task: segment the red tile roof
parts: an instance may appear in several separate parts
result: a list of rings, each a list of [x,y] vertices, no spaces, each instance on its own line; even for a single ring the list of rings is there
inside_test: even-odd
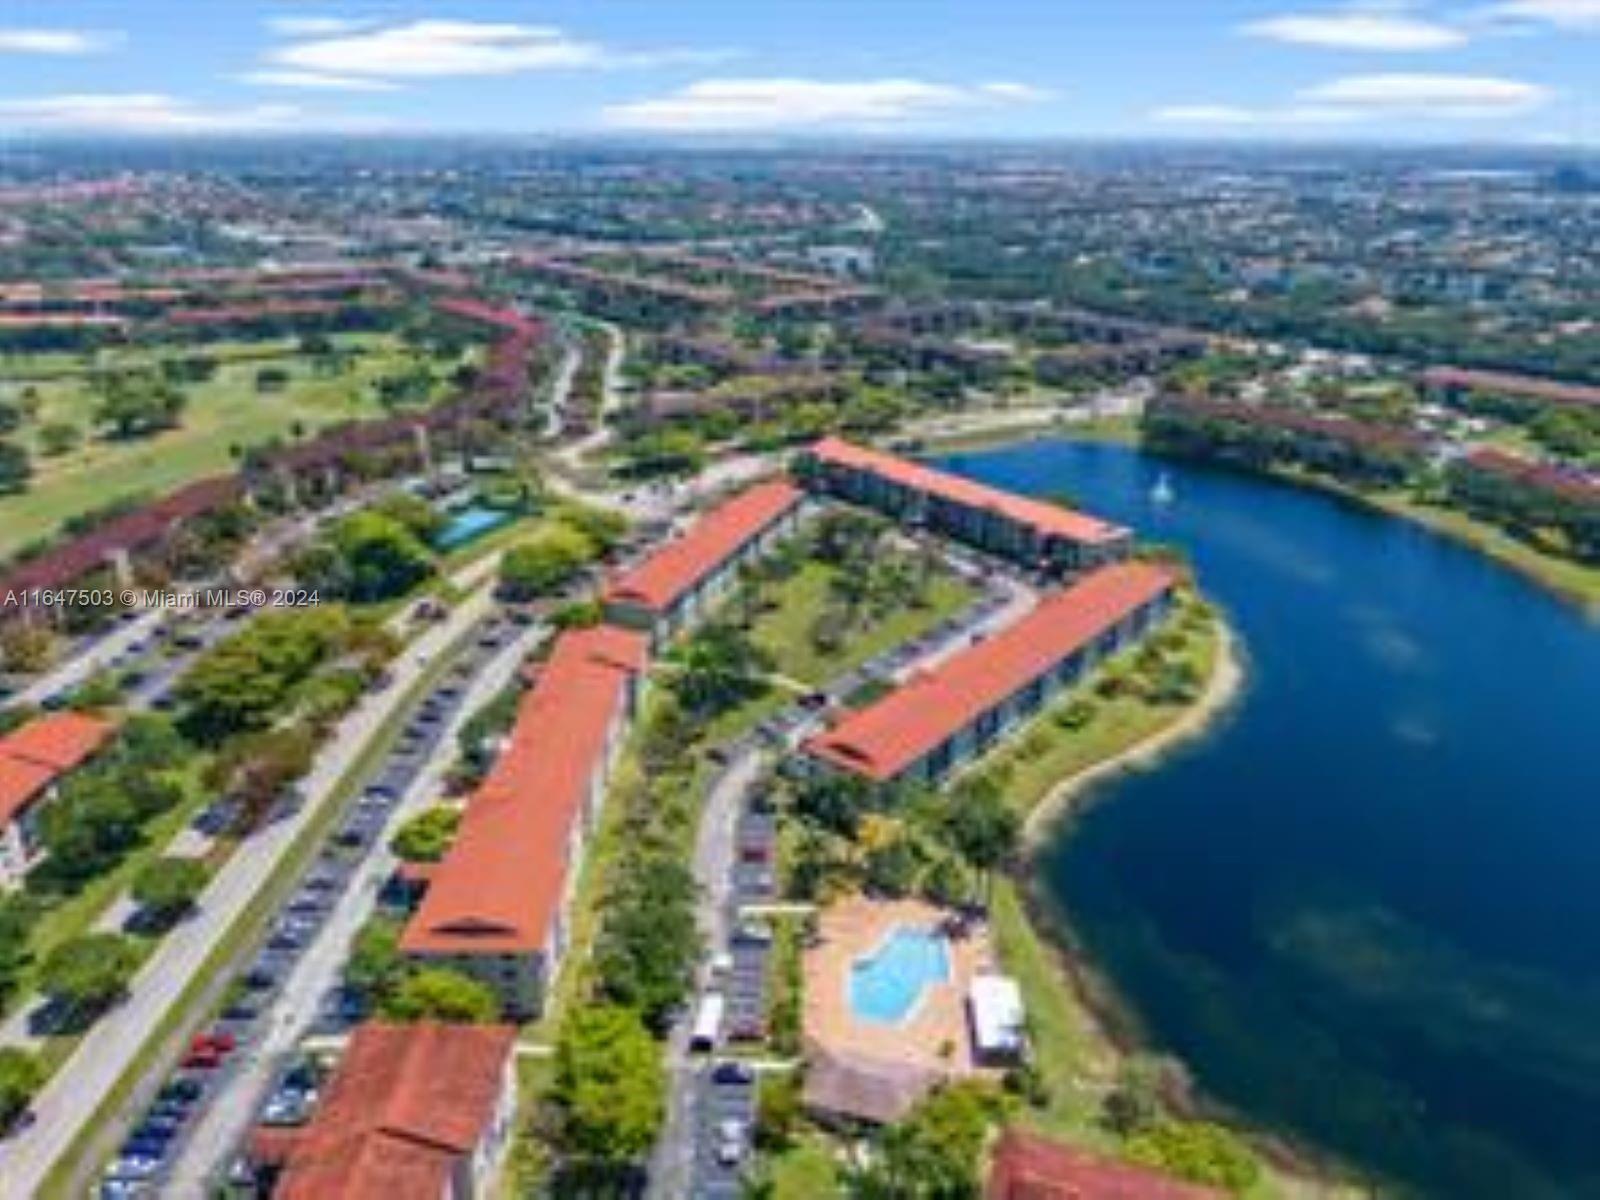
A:
[[[891,780],[983,714],[1015,694],[1123,619],[1174,586],[1174,576],[1168,569],[1141,561],[1107,566],[1044,599],[1034,610],[986,641],[977,644],[868,707],[843,717],[832,729],[805,742],[808,753],[857,774],[879,781]]]
[[[1225,1193],[1200,1185],[1176,1180],[1147,1168],[1105,1158],[1053,1141],[1011,1130],[1002,1137],[996,1148],[985,1193],[986,1200],[1219,1200]]]
[[[0,739],[0,826],[8,823],[36,797],[57,780],[75,769],[100,749],[115,731],[115,725],[103,719],[75,712],[61,712],[36,719]]]
[[[1465,462],[1477,470],[1513,482],[1562,496],[1578,504],[1600,504],[1600,477],[1577,468],[1569,468],[1538,462],[1491,447],[1479,447],[1465,455]]]
[[[0,757],[0,830],[8,825],[56,780],[58,773],[52,769],[26,760]]]
[[[623,704],[629,682],[646,667],[648,641],[644,634],[605,626],[567,632],[559,638],[535,687],[523,698],[508,747],[467,808],[456,842],[435,871],[427,894],[402,935],[403,951],[446,954],[497,954],[543,951],[565,887],[569,836],[587,801],[591,781],[601,767],[611,722]]]
[[[1070,541],[1095,544],[1121,540],[1128,536],[1125,528],[1053,504],[997,489],[883,452],[859,446],[831,436],[815,444],[809,453],[818,461],[870,473],[913,490],[941,498],[965,507],[994,512],[1047,536],[1061,537]]]
[[[1445,388],[1456,388],[1521,397],[1552,403],[1600,406],[1600,387],[1503,372],[1476,370],[1445,366],[1427,369],[1422,376],[1424,385]]]
[[[358,1027],[312,1122],[293,1138],[262,1146],[285,1157],[285,1170],[273,1195],[281,1200],[433,1200],[445,1194],[457,1162],[474,1151],[489,1126],[501,1094],[506,1064],[517,1036],[510,1026],[390,1025],[371,1023]]]
[[[663,546],[644,561],[613,580],[605,593],[605,600],[638,605],[656,612],[665,611],[801,502],[804,492],[786,481],[776,480],[754,485],[702,516],[683,536]]]

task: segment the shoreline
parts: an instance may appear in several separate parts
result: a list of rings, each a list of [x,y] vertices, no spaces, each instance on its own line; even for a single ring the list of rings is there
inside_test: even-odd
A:
[[[1559,573],[1568,563],[1516,540],[1502,529],[1442,505],[1437,509],[1404,499],[1365,493],[1334,480],[1304,472],[1276,469],[1249,474],[1318,492],[1355,504],[1363,509],[1409,523],[1441,539],[1463,547],[1516,574],[1565,603],[1575,605],[1588,619],[1600,621],[1600,580],[1589,586],[1561,578]],[[957,431],[913,433],[928,451],[944,453],[975,452],[1005,449],[1043,440],[1117,443],[1159,458],[1141,444],[1136,425],[1119,418],[1073,418],[1064,414],[1029,426],[1002,419],[1006,410],[997,410],[991,423],[976,420],[971,427]],[[1570,563],[1572,570],[1585,571],[1584,563]]]
[[[1057,782],[1030,810],[1024,822],[1021,841],[1025,862],[1030,863],[1037,851],[1081,810],[1078,801],[1096,784],[1125,772],[1157,767],[1181,745],[1207,735],[1243,695],[1248,678],[1238,637],[1220,613],[1216,618],[1217,642],[1211,673],[1204,691],[1176,720],[1109,757],[1080,770]]]

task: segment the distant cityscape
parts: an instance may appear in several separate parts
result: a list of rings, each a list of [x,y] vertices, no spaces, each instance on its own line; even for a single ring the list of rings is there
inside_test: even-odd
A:
[[[960,1198],[1584,1195],[1595,1166],[1558,1121],[1534,1133],[1493,1103],[1463,1117],[1440,1081],[1397,1065],[1385,1087],[1414,1107],[1402,1146],[1366,1091],[1314,1114],[1274,1093],[1297,1065],[1267,1040],[1220,1072],[1217,1044],[1170,1044],[1171,1018],[1119,964],[1163,932],[1129,918],[1107,960],[1046,885],[1058,851],[1128,777],[1214,739],[1294,665],[1256,653],[1216,552],[1167,535],[1194,479],[1257,480],[1262,499],[1224,533],[1265,540],[1277,487],[1422,531],[1518,574],[1567,637],[1600,609],[1600,180],[1591,157],[1558,149],[850,141],[694,148],[623,142],[200,137],[157,141],[14,140],[0,158],[0,1196]],[[1553,1108],[1593,1081],[1572,1047],[1520,1084]],[[1029,471],[1006,447],[1115,447],[1103,471]],[[1485,1048],[1441,1032],[1425,1060],[1456,1071]],[[1379,647],[1389,668],[1422,676],[1426,653],[1396,635]],[[1379,993],[1404,972],[1374,953],[1359,981]],[[1573,713],[1572,793],[1594,796]],[[1377,596],[1422,585],[1376,561]],[[1285,532],[1269,545],[1280,563],[1305,550]],[[1111,515],[1107,478],[1140,503]]]

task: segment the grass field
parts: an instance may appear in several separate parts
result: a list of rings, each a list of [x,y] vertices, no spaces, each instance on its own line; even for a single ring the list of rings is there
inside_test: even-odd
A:
[[[118,442],[90,435],[96,400],[88,381],[91,370],[138,370],[176,352],[128,349],[96,356],[38,355],[6,359],[0,366],[0,394],[15,398],[30,388],[38,398],[38,411],[24,423],[17,437],[34,455],[34,476],[26,493],[0,498],[0,559],[33,540],[53,533],[65,519],[125,497],[162,494],[197,478],[231,469],[236,464],[229,447],[255,445],[276,437],[288,438],[297,426],[308,432],[339,422],[383,416],[373,385],[377,379],[401,372],[412,359],[410,350],[394,335],[343,335],[336,343],[355,352],[343,374],[318,377],[292,342],[229,344],[194,349],[221,364],[211,380],[187,387],[188,401],[179,428],[150,437]],[[74,425],[85,435],[79,448],[54,458],[39,454],[38,430],[52,422]],[[255,386],[256,372],[266,364],[286,370],[291,378],[282,392],[260,393]],[[448,364],[439,364],[440,393],[447,389]]]
[[[806,562],[795,575],[770,589],[773,606],[759,614],[751,629],[754,642],[773,656],[775,672],[810,686],[818,686],[887,650],[925,632],[974,602],[974,589],[957,577],[941,570],[929,580],[925,601],[920,607],[900,603],[881,613],[867,612],[833,650],[818,649],[809,635],[813,621],[830,606],[830,590],[840,568],[814,560]]]

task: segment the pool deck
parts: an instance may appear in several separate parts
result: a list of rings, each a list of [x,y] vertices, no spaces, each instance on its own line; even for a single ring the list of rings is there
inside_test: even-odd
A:
[[[973,926],[965,937],[948,942],[950,972],[947,981],[926,985],[921,999],[907,1019],[897,1026],[861,1020],[851,1010],[848,987],[853,963],[874,953],[898,925],[933,931],[942,925],[950,915],[938,908],[915,900],[881,901],[855,896],[833,904],[819,916],[819,943],[805,952],[804,1030],[807,1042],[829,1056],[859,1063],[875,1061],[922,1069],[944,1077],[962,1077],[978,1070],[973,1061],[965,1000],[972,977],[995,962],[983,926]]]

